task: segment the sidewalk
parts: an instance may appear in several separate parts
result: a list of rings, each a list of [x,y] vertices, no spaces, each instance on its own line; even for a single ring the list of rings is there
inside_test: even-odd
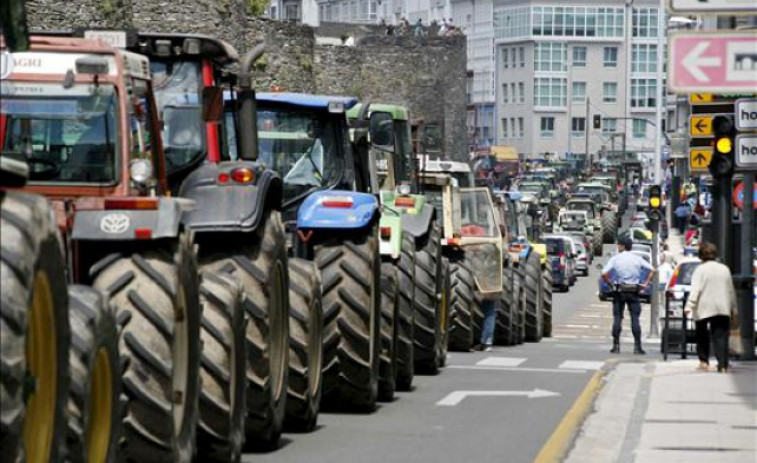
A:
[[[619,363],[605,376],[603,387],[594,406],[594,411],[583,424],[572,449],[565,460],[570,463],[611,462],[658,462],[662,463],[677,462],[757,462],[757,363],[733,362],[731,372],[724,374],[696,371],[697,360],[666,361],[643,361],[632,363]]]

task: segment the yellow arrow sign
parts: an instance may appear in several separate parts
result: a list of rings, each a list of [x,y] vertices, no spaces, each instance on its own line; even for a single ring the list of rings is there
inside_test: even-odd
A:
[[[707,170],[713,155],[713,152],[711,148],[690,148],[689,152],[690,170]]]
[[[712,122],[714,117],[711,115],[696,115],[690,117],[690,132],[691,136],[698,137],[703,137],[712,136],[713,132]]]
[[[708,103],[713,101],[713,96],[712,94],[708,94],[704,93],[706,94],[690,94],[689,99],[690,99],[690,103],[694,104],[699,103]]]

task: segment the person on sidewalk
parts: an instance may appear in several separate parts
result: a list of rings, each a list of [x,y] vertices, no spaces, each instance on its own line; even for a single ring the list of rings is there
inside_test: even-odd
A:
[[[685,231],[686,222],[687,216],[687,209],[685,203],[681,202],[678,206],[675,211],[676,223],[680,234],[683,235]]]
[[[475,348],[475,350],[490,352],[492,348],[495,325],[496,304],[500,301],[490,300],[482,300],[483,318],[481,335],[479,343]]]
[[[692,282],[690,294],[684,310],[688,313],[692,314],[696,324],[697,351],[700,362],[699,370],[707,370],[709,366],[710,335],[713,340],[715,354],[718,364],[717,368],[719,372],[725,373],[728,369],[728,338],[730,323],[730,314],[736,312],[736,297],[730,270],[727,266],[717,262],[717,249],[715,245],[710,243],[702,243],[699,247],[698,255],[702,263],[695,270],[692,276]]]
[[[602,279],[615,289],[613,300],[613,324],[612,328],[613,346],[610,353],[620,353],[620,335],[624,310],[627,305],[631,316],[631,324],[635,343],[634,354],[644,355],[641,339],[641,327],[639,321],[641,310],[639,295],[640,291],[649,285],[655,272],[654,267],[640,256],[631,252],[633,241],[629,238],[624,238],[618,244],[619,253],[611,258],[602,270]],[[643,283],[640,281],[644,270],[648,271],[647,277]]]
[[[659,277],[659,291],[663,295],[667,284],[674,273],[674,269],[672,263],[672,256],[667,250],[663,250],[663,251],[660,255],[660,263],[658,267]]]

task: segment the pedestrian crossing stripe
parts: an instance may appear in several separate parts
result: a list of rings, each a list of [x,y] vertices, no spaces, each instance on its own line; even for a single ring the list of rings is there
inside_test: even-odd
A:
[[[603,361],[594,361],[572,360],[566,360],[559,365],[558,368],[565,369],[593,370],[597,370],[601,369],[605,362]]]
[[[510,367],[517,367],[528,359],[524,358],[497,357],[488,357],[476,363],[476,365],[481,366],[487,366]]]

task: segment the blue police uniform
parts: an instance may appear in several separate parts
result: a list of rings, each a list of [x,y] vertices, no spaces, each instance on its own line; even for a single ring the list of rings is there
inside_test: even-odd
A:
[[[608,275],[614,285],[639,285],[643,283],[641,279],[642,271],[646,269],[652,271],[653,267],[640,256],[629,251],[624,251],[611,258],[603,269],[603,273]],[[641,352],[641,329],[639,321],[641,310],[638,290],[628,289],[616,293],[613,302],[613,320],[612,334],[614,341],[614,351],[619,348],[619,339],[622,327],[622,321],[624,309],[627,304],[631,317],[632,331],[638,351]]]

